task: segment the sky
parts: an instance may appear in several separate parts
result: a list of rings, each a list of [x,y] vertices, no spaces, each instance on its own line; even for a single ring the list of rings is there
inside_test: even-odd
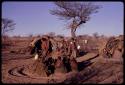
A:
[[[8,33],[8,35],[13,36],[18,35],[22,36],[26,36],[31,34],[36,35],[38,34],[42,35],[51,32],[55,32],[58,36],[58,34],[66,36],[70,36],[71,34],[69,29],[66,29],[67,22],[59,19],[57,16],[53,15],[50,14],[50,10],[54,9],[55,8],[55,4],[52,2],[18,2],[14,1],[8,2],[7,1],[2,3],[2,18],[8,18],[14,20],[15,24],[16,22],[15,28],[14,30]],[[94,2],[95,4],[100,5],[103,7],[98,10],[100,12],[90,15],[91,19],[86,23],[76,30],[76,35],[82,35],[86,34],[91,35],[96,32],[100,35],[112,36],[116,35],[115,36],[123,34],[124,19],[123,15],[124,15],[124,7],[122,2],[113,2],[109,1],[111,2]]]

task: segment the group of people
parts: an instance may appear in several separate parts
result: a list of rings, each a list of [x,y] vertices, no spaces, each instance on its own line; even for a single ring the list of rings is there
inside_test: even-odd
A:
[[[35,39],[31,42],[30,46],[32,46],[31,53],[32,54],[38,54],[39,57],[37,58],[41,58],[41,63],[45,64],[44,65],[47,76],[48,76],[54,73],[55,69],[59,66],[58,65],[61,67],[62,66],[64,66],[64,67],[66,70],[66,72],[69,72],[73,70],[77,70],[77,63],[75,59],[77,55],[76,56],[76,52],[75,48],[76,48],[74,39],[67,40],[67,42],[63,37],[62,40],[60,42],[56,40],[52,37],[45,35],[47,36],[43,36],[42,38]],[[59,53],[57,54],[59,55],[51,55],[55,52]],[[57,57],[53,57],[55,56],[56,56]],[[64,65],[61,65],[62,64]]]

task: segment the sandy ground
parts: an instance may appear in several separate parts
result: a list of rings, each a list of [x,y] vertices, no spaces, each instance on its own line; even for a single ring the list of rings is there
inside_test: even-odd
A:
[[[95,56],[95,54],[91,53],[81,58],[78,58],[77,61],[82,63],[80,63],[80,65],[82,68],[83,69],[79,72],[75,72],[63,73],[59,73],[59,72],[54,74],[49,77],[44,77],[34,74],[31,72],[29,71],[32,71],[30,67],[31,66],[32,66],[35,61],[33,56],[29,55],[29,53],[24,51],[27,49],[25,48],[28,44],[27,40],[25,41],[17,41],[19,42],[15,41],[16,43],[12,45],[14,46],[9,46],[5,49],[2,49],[2,67],[1,71],[2,75],[2,83],[10,83],[8,84],[17,83],[25,83],[27,84],[32,83],[30,84],[37,83],[43,84],[54,83],[79,83],[86,84],[84,83],[95,84],[105,84],[110,83],[110,84],[114,83],[115,84],[119,84],[123,83],[123,58],[119,57],[120,55],[121,57],[120,53],[117,52],[113,55],[115,59],[105,59],[100,56],[92,58],[92,56]],[[23,49],[22,53],[16,50]],[[11,52],[14,51],[16,52]],[[81,62],[82,61],[84,62]]]
[[[14,56],[16,56],[15,59],[12,55],[8,57],[11,57],[12,59],[5,57],[6,58],[1,61],[3,61],[2,64],[2,82],[5,83],[49,83],[52,79],[52,78],[56,79],[60,78],[57,76],[61,75],[61,77],[65,76],[61,74],[58,74],[54,77],[42,77],[36,76],[31,73],[29,73],[25,70],[28,69],[29,66],[33,64],[34,60],[35,61],[33,57],[29,56],[23,57],[19,57],[18,53],[17,55]],[[19,58],[16,58],[17,57]]]
[[[103,84],[108,83],[122,83],[123,81],[123,62],[119,61],[105,60],[100,57],[98,57],[92,60],[91,62],[92,64],[87,66],[81,71],[77,73],[75,72],[66,73],[66,74],[61,73],[57,73],[52,76],[48,77],[44,77],[35,75],[26,70],[26,69],[31,70],[27,68],[35,61],[32,56],[28,55],[21,54],[7,53],[3,53],[2,56],[2,83],[45,83],[43,84],[50,83],[84,83],[99,83]],[[75,82],[74,80],[75,78]]]

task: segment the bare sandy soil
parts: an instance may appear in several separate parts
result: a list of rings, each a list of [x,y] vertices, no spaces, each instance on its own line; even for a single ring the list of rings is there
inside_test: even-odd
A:
[[[43,84],[52,83],[81,83],[86,84],[84,83],[99,84],[104,84],[111,83],[109,84],[115,83],[116,85],[116,83],[120,84],[123,83],[123,58],[122,60],[118,59],[110,60],[104,59],[100,56],[94,58],[94,59],[87,61],[87,60],[82,63],[84,64],[80,64],[84,67],[80,72],[70,72],[65,74],[63,73],[56,73],[53,75],[49,77],[44,77],[40,76],[30,73],[30,68],[29,68],[34,62],[35,61],[32,56],[27,53],[14,53],[10,51],[15,50],[16,47],[22,47],[20,43],[19,45],[13,46],[12,45],[10,50],[10,47],[8,50],[7,48],[2,51],[2,83],[45,83]],[[88,57],[91,56],[90,54]]]

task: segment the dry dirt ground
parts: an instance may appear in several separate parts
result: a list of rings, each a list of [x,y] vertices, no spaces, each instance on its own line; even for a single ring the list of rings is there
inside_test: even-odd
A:
[[[81,66],[84,67],[80,72],[70,72],[65,74],[61,73],[57,73],[49,77],[45,77],[34,75],[28,71],[27,70],[27,69],[30,70],[29,67],[34,61],[33,56],[32,56],[27,53],[20,53],[12,52],[18,47],[22,47],[20,43],[19,45],[11,46],[3,50],[2,51],[2,83],[45,83],[43,84],[52,83],[67,83],[65,84],[72,83],[79,83],[86,84],[84,83],[99,84],[106,84],[108,83],[113,84],[111,83],[119,84],[123,83],[123,60],[117,59],[118,60],[109,59],[105,59],[100,56],[96,57],[93,59],[87,61],[87,60],[82,62]],[[91,56],[90,54],[88,57]]]

